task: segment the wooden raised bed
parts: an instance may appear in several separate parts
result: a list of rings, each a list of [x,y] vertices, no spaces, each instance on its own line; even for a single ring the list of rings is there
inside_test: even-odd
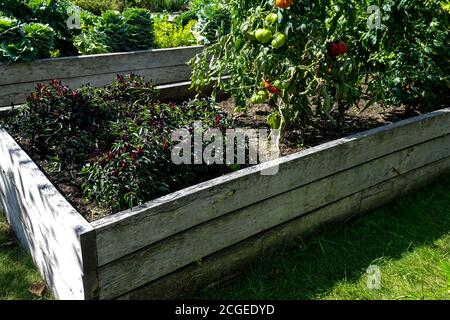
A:
[[[37,60],[30,63],[0,64],[0,108],[24,103],[26,98],[33,90],[37,83],[45,83],[55,79],[61,80],[66,85],[76,88],[89,83],[93,86],[101,87],[110,84],[118,74],[136,73],[160,86],[162,97],[168,96],[172,98],[177,98],[176,94],[181,98],[188,94],[189,83],[191,72],[190,67],[186,64],[189,60],[202,51],[202,46],[147,50],[132,52],[91,55]]]
[[[424,185],[450,170],[450,108],[402,121],[331,142],[211,180],[163,197],[136,208],[89,223],[76,212],[7,132],[0,130],[0,184],[2,205],[10,222],[20,241],[31,253],[36,264],[57,297],[62,299],[161,298],[176,297],[211,282],[219,281],[243,268],[254,258],[275,249],[291,238],[306,235],[331,222],[347,219],[387,203],[398,196]],[[278,174],[271,176],[261,175],[259,171],[278,165]]]

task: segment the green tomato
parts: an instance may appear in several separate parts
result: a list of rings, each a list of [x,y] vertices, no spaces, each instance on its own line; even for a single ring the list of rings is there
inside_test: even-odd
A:
[[[286,36],[285,35],[281,33],[276,33],[271,43],[272,47],[276,48],[280,48],[284,46],[286,44],[287,40]]]
[[[258,91],[257,93],[253,94],[253,95],[250,100],[251,103],[256,104],[261,104],[265,102],[266,101],[265,94],[267,94],[263,91]]]
[[[275,13],[271,13],[267,16],[266,20],[270,23],[274,23],[278,21],[278,15]]]
[[[290,84],[286,81],[276,80],[273,84],[275,87],[281,90],[282,89],[287,89],[287,88],[289,85]]]
[[[255,34],[256,40],[262,43],[269,43],[272,38],[272,33],[270,30],[266,29],[257,29],[255,32]]]

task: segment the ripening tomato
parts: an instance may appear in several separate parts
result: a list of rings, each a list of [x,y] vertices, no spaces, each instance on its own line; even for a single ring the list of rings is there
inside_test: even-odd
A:
[[[250,100],[251,103],[256,104],[261,104],[265,102],[266,100],[266,93],[263,91],[259,91],[253,95]]]
[[[338,44],[334,42],[333,42],[329,44],[328,51],[330,56],[334,57],[338,55],[339,53],[339,51]]]
[[[284,82],[280,80],[276,80],[273,85],[274,86],[279,89],[286,89],[288,86],[288,82]]]
[[[347,44],[344,42],[343,41],[339,41],[337,44],[338,48],[338,54],[341,55],[345,54],[347,52],[348,48]]]
[[[293,0],[275,0],[275,4],[277,7],[282,9],[286,9],[293,5]]]
[[[262,43],[268,43],[272,38],[272,33],[270,30],[266,29],[257,29],[255,32],[255,36],[256,40]]]
[[[278,15],[275,13],[270,13],[266,18],[266,20],[270,23],[274,23],[278,21]]]
[[[286,43],[287,39],[285,35],[281,33],[276,33],[271,43],[272,47],[276,48],[280,48],[284,46]]]

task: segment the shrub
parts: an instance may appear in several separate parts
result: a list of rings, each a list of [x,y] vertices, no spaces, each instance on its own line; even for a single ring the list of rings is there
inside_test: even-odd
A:
[[[153,20],[149,11],[144,9],[130,8],[123,12],[124,22],[127,27],[126,37],[126,47],[130,48],[130,50],[141,50],[150,48],[153,44]]]
[[[179,25],[168,21],[166,16],[154,18],[154,38],[155,46],[159,48],[167,48],[174,47],[187,46],[192,45],[196,43],[194,36],[192,34],[191,29],[195,26],[196,22],[195,20],[192,20],[184,26]]]
[[[144,9],[136,9],[132,8],[124,11],[122,15],[119,11],[106,11],[97,19],[92,27],[85,28],[80,36],[75,37],[74,42],[75,46],[81,54],[89,54],[140,50],[149,49],[153,44],[153,20],[149,12]]]
[[[55,80],[47,85],[39,85],[27,100],[27,104],[23,109],[17,110],[18,114],[9,121],[9,131],[18,138],[28,140],[33,147],[33,152],[52,163],[54,175],[62,179],[69,174],[71,180],[79,181],[87,199],[96,201],[102,206],[118,210],[125,209],[186,186],[204,176],[216,171],[223,172],[224,167],[201,165],[191,166],[183,165],[177,166],[171,162],[170,134],[173,129],[184,128],[192,128],[193,121],[202,121],[205,127],[226,126],[226,116],[211,103],[206,101],[192,101],[179,106],[171,103],[167,104],[158,102],[156,90],[150,83],[135,75],[118,76],[116,81],[108,87],[100,89],[87,86],[75,91]]]

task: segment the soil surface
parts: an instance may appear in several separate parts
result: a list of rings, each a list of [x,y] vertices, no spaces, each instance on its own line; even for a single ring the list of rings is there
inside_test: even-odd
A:
[[[311,124],[300,129],[288,130],[285,135],[281,148],[281,154],[285,155],[293,153],[327,142],[404,119],[418,115],[421,113],[402,107],[383,107],[378,104],[366,109],[355,107],[347,112],[341,124],[335,123],[336,114],[332,114],[330,118],[313,118]],[[46,174],[50,180],[66,197],[79,212],[89,221],[95,220],[113,213],[110,209],[99,208],[95,203],[84,200],[81,188],[81,182],[74,172],[58,172],[49,166],[47,160],[38,156],[33,147],[17,136],[17,141]],[[270,105],[253,105],[249,107],[246,113],[235,112],[235,101],[231,98],[220,102],[220,107],[225,110],[233,121],[233,128],[267,128],[267,118],[271,111]],[[201,181],[209,180],[214,177],[204,177]]]

